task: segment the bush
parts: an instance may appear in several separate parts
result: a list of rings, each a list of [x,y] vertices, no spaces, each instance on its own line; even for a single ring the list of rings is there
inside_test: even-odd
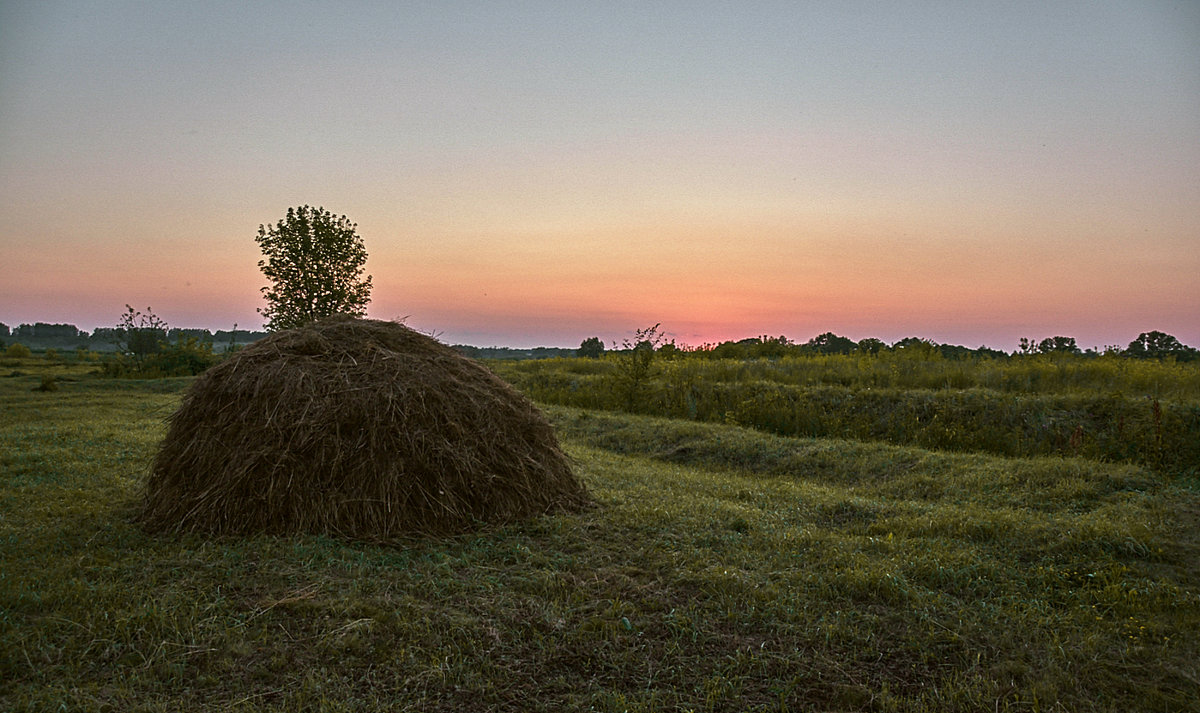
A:
[[[142,364],[142,374],[152,374],[156,376],[181,376],[198,375],[221,360],[214,354],[211,343],[198,341],[194,336],[169,345],[163,345],[160,351],[145,358]]]
[[[103,363],[102,376],[114,378],[159,378],[198,375],[223,359],[213,352],[211,343],[199,341],[193,337],[180,340],[173,344],[162,344],[157,352],[147,355],[140,360],[131,356],[119,354]]]
[[[33,391],[42,392],[49,392],[58,390],[58,383],[56,377],[52,375],[42,375],[40,385],[32,389]]]
[[[8,346],[5,351],[5,356],[11,358],[30,358],[32,354],[31,350],[27,347],[19,343],[14,343]]]

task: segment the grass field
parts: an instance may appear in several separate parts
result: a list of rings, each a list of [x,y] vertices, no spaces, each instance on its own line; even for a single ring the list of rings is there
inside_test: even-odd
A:
[[[874,356],[838,355],[746,360],[712,359],[691,355],[658,360],[635,386],[628,381],[627,356],[611,353],[603,359],[555,359],[488,362],[494,370],[538,402],[592,409],[619,410],[690,420],[738,424],[778,435],[879,441],[942,450],[1012,456],[1068,455],[1106,462],[1135,462],[1169,474],[1194,478],[1200,475],[1200,364],[1139,360],[1111,355],[1099,357],[1048,355],[953,360],[889,352]]]
[[[131,523],[141,481],[187,379],[107,380],[88,377],[85,367],[29,365],[0,380],[0,710],[507,711],[1192,711],[1200,710],[1200,493],[1196,479],[1140,464],[1060,456],[1021,458],[855,440],[790,437],[732,425],[552,406],[545,408],[599,506],[580,515],[555,516],[461,537],[366,545],[318,536],[213,540],[197,537],[150,537]],[[50,368],[57,369],[57,391],[34,391]]]

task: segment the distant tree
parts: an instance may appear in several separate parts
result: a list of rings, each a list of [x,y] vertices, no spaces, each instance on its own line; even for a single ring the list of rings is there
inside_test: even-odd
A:
[[[1037,344],[1036,351],[1043,354],[1060,354],[1064,353],[1073,354],[1082,354],[1081,350],[1077,345],[1075,339],[1071,337],[1055,336],[1043,340]]]
[[[206,329],[201,329],[171,328],[168,333],[167,337],[168,341],[173,342],[185,341],[186,339],[193,338],[202,343],[211,343],[215,340],[210,330]]]
[[[166,322],[157,317],[149,306],[144,314],[126,303],[126,310],[111,333],[114,343],[121,352],[133,356],[134,360],[139,362],[148,356],[158,352],[166,340],[169,328]]]
[[[936,349],[944,358],[961,360],[975,356],[975,351],[961,345],[943,344],[939,344]]]
[[[344,216],[337,217],[323,208],[306,206],[289,208],[285,219],[272,226],[261,225],[256,240],[265,257],[257,264],[272,284],[261,289],[268,304],[257,311],[267,320],[266,328],[271,331],[297,327],[327,316],[340,313],[363,316],[370,298],[371,276],[362,277],[367,255],[362,238],[355,233],[357,226]]]
[[[8,325],[0,322],[0,337],[10,337],[10,329]]]
[[[1168,357],[1174,357],[1181,360],[1188,360],[1197,354],[1197,350],[1183,344],[1174,336],[1158,331],[1151,331],[1140,335],[1130,343],[1125,351],[1126,355],[1135,358],[1152,359],[1160,359]]]
[[[831,332],[827,332],[810,339],[805,345],[812,351],[823,354],[848,354],[854,351],[857,347],[857,343],[848,338],[837,335]]]
[[[31,324],[20,324],[12,335],[31,340],[72,340],[77,338],[81,333],[75,325],[67,324],[52,324],[41,322]]]
[[[708,351],[708,355],[712,358],[717,359],[727,359],[739,360],[747,358],[749,346],[744,340],[737,342],[729,340],[718,344]]]
[[[985,345],[982,345],[975,350],[974,353],[977,357],[1000,358],[1005,358],[1009,355],[1004,351],[990,348]]]
[[[786,336],[772,337],[764,335],[754,340],[754,343],[749,345],[748,351],[748,355],[758,358],[774,359],[783,357],[793,348]]]
[[[674,359],[683,356],[684,352],[676,344],[673,339],[671,341],[661,344],[657,350],[659,356],[668,359]]]
[[[596,337],[591,337],[582,341],[580,346],[576,353],[577,357],[590,358],[598,358],[603,355],[605,348],[603,341]]]
[[[892,345],[892,349],[900,350],[935,351],[938,345],[933,341],[917,337],[907,337],[896,342]]]
[[[882,340],[875,338],[865,338],[857,343],[856,348],[860,353],[869,354],[877,354],[888,347]]]

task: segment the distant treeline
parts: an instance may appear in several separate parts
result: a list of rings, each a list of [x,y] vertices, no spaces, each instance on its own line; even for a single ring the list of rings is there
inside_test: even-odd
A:
[[[542,359],[566,357],[573,357],[577,355],[577,349],[550,347],[540,347],[525,349],[521,349],[502,347],[479,347],[457,344],[451,347],[465,356],[476,359],[506,359],[511,360]]]
[[[673,341],[657,345],[656,351],[665,356],[687,356],[716,359],[775,359],[792,356],[875,355],[892,352],[931,356],[947,359],[998,358],[1020,355],[1067,354],[1089,357],[1105,355],[1118,355],[1139,358],[1171,358],[1183,362],[1200,360],[1200,350],[1181,343],[1176,337],[1159,331],[1143,332],[1125,347],[1114,345],[1098,349],[1081,349],[1073,337],[1054,336],[1039,341],[1026,338],[1020,340],[1018,349],[1011,353],[983,346],[976,348],[940,343],[916,337],[902,339],[890,345],[874,337],[857,341],[828,332],[802,343],[794,342],[783,336],[776,337],[764,336],[691,347],[679,347]],[[575,352],[576,357],[601,357],[607,350],[598,338],[592,337],[584,341]],[[619,351],[652,346],[646,343],[635,345],[626,344]]]
[[[935,354],[946,359],[993,358],[1022,354],[1072,354],[1086,356],[1116,354],[1137,358],[1171,358],[1183,362],[1200,360],[1200,350],[1182,343],[1174,336],[1158,331],[1143,332],[1124,348],[1114,345],[1098,349],[1081,349],[1074,338],[1058,336],[1037,340],[1021,338],[1018,349],[1011,353],[983,346],[975,348],[936,342],[918,337],[908,337],[889,345],[876,337],[855,341],[828,331],[800,344],[782,336],[764,336],[697,346],[678,346],[672,341],[657,345],[657,350],[665,355],[681,354],[718,359],[773,359],[787,356],[842,355],[870,355],[890,351]],[[119,328],[101,327],[90,333],[73,325],[37,322],[12,328],[0,322],[0,346],[17,342],[34,349],[87,349],[95,351],[115,351],[121,342]],[[456,344],[451,347],[470,358],[518,360],[570,357],[599,357],[607,351],[599,337],[583,340],[579,348],[539,347],[532,348],[484,347]],[[213,345],[216,352],[228,345],[245,345],[267,336],[266,331],[189,329],[172,328],[161,333],[167,342],[191,339]]]
[[[85,349],[93,351],[116,351],[123,340],[121,330],[114,327],[100,327],[89,333],[71,324],[54,324],[38,322],[33,324],[22,324],[14,328],[0,322],[0,347],[16,342],[33,349]],[[243,346],[269,335],[264,331],[238,330],[220,330],[172,328],[167,330],[157,330],[161,340],[172,343],[194,339],[198,342],[213,345],[214,351],[221,351],[230,344]],[[470,358],[523,360],[576,356],[577,350],[572,348],[542,347],[521,349],[504,347],[479,347],[458,344],[451,347]]]
[[[58,349],[86,349],[94,351],[115,351],[121,339],[118,329],[111,327],[100,327],[89,333],[71,324],[54,324],[38,322],[33,324],[22,324],[12,329],[7,325],[0,322],[0,340],[3,344],[16,343],[35,349],[53,348]],[[218,351],[223,345],[244,345],[265,337],[267,332],[246,330],[220,330],[171,328],[163,333],[165,340],[172,342],[190,339],[213,344]]]

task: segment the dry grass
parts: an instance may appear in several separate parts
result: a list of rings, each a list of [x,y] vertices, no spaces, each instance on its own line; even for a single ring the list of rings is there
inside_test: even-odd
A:
[[[154,461],[146,492],[142,522],[151,531],[222,533],[331,534],[375,541],[413,534],[462,532],[484,523],[502,523],[557,510],[582,508],[590,501],[542,414],[525,398],[487,370],[432,339],[397,323],[336,317],[299,329],[279,332],[247,348],[198,378],[169,422],[169,430]]]

